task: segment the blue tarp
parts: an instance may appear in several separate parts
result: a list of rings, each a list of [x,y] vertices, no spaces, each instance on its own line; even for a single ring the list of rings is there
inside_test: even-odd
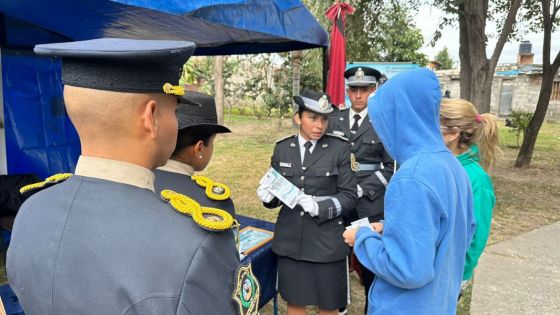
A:
[[[327,34],[299,0],[212,1],[162,0],[10,0],[0,2],[0,40],[2,69],[8,174],[34,173],[41,177],[60,172],[73,172],[77,158],[80,153],[79,139],[64,110],[60,77],[60,63],[54,59],[36,56],[31,52],[35,44],[107,37],[189,40],[197,43],[196,55],[224,55],[295,50],[326,46],[328,42]]]
[[[328,35],[300,1],[293,0],[213,1],[166,0],[121,0],[117,1],[105,0],[14,0],[0,2],[0,12],[8,17],[21,20],[59,35],[67,41],[109,37],[152,39],[189,40],[197,43],[196,55],[224,55],[286,51],[328,46]],[[7,45],[19,44],[11,42],[9,37]]]
[[[43,178],[56,173],[73,171],[80,151],[80,143],[74,128],[67,116],[62,98],[62,87],[60,83],[60,67],[59,60],[42,57],[16,50],[2,49],[2,64],[4,96],[4,109],[8,174],[33,173]]]

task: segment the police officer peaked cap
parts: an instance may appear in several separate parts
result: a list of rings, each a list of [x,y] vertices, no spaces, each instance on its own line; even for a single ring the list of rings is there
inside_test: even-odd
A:
[[[326,94],[321,92],[309,91],[305,90],[298,96],[294,96],[293,98],[295,102],[298,106],[298,111],[300,112],[305,109],[306,110],[320,114],[329,114],[334,110],[330,101],[330,97]]]
[[[344,76],[347,80],[347,86],[370,86],[375,84],[379,81],[381,77],[381,73],[377,70],[369,67],[361,66],[353,67],[348,69],[344,72]]]
[[[82,41],[36,45],[33,51],[39,55],[54,56],[62,58],[62,84],[95,89],[122,92],[145,93],[159,92],[180,96],[184,94],[182,87],[177,86],[183,65],[193,53],[196,47],[194,43],[187,41],[142,40],[111,38],[96,39]]]
[[[190,132],[194,132],[200,134],[228,133],[232,131],[226,127],[218,124],[216,107],[214,98],[210,95],[203,93],[187,91],[184,96],[179,99],[179,105],[176,114],[178,122],[178,127],[180,131],[186,130]]]

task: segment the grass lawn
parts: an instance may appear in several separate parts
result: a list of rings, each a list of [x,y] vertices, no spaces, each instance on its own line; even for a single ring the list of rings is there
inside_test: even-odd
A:
[[[506,240],[517,235],[560,220],[560,124],[546,123],[541,130],[534,153],[531,168],[524,170],[513,168],[518,149],[511,147],[516,145],[515,135],[505,127],[501,128],[501,146],[504,152],[503,158],[498,161],[492,175],[497,198],[489,244]],[[234,131],[230,134],[219,135],[215,142],[214,155],[208,168],[202,173],[217,181],[222,182],[230,186],[232,190],[232,196],[239,214],[274,222],[279,211],[264,209],[255,193],[259,180],[269,167],[273,148],[276,140],[296,132],[291,126],[291,121],[285,119],[280,127],[278,119],[267,119],[259,120],[251,117],[233,116],[225,124]],[[357,278],[353,273],[352,280],[352,296],[353,302],[350,306],[349,314],[362,314],[364,298],[363,289],[358,282]],[[468,314],[469,293],[459,307],[458,314]],[[263,311],[264,314],[272,314],[272,309],[269,304]],[[281,302],[279,314],[285,314],[285,305]]]

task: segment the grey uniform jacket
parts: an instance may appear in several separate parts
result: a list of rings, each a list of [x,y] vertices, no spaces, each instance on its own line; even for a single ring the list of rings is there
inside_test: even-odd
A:
[[[16,294],[26,314],[236,314],[232,296],[234,276],[229,265],[239,256],[231,242],[231,233],[216,233],[201,229],[191,218],[177,212],[150,190],[104,180],[74,175],[64,182],[37,193],[24,203],[16,219],[7,258],[8,281]]]
[[[350,146],[348,142],[337,137],[324,135],[316,144],[311,155],[311,160],[303,170],[297,135],[280,140],[276,145],[271,161],[271,166],[306,194],[310,195],[328,197],[318,202],[319,208],[319,217],[312,217],[298,205],[293,210],[283,204],[276,223],[272,248],[277,255],[289,257],[293,259],[315,262],[334,262],[345,258],[348,252],[348,247],[344,242],[342,236],[344,228],[341,216],[344,212],[349,211],[355,207],[356,191],[356,184],[355,177],[350,167],[349,154]],[[270,208],[279,207],[282,203],[276,198],[264,205]]]
[[[235,209],[232,200],[229,198],[225,200],[212,200],[206,196],[205,189],[194,182],[191,178],[191,176],[163,170],[157,169],[153,171],[155,175],[155,183],[154,181],[156,195],[159,195],[162,190],[166,189],[170,189],[187,196],[195,200],[204,207],[212,207],[224,210],[231,214],[235,219]]]
[[[350,220],[367,217],[378,220],[382,218],[384,207],[384,196],[386,187],[392,176],[394,171],[394,162],[387,152],[373,128],[368,115],[366,115],[357,132],[352,133],[349,124],[351,117],[349,117],[350,110],[340,110],[336,109],[329,118],[328,132],[348,138],[351,145],[351,151],[355,156],[357,162],[363,164],[376,165],[375,170],[357,170],[357,184],[363,189],[363,196],[357,200],[357,213],[352,213],[346,218]]]

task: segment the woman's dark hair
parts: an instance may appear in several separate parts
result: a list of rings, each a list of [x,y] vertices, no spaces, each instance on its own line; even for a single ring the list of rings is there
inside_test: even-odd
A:
[[[198,133],[194,131],[186,129],[183,129],[178,132],[177,138],[177,142],[176,147],[172,155],[176,155],[183,149],[190,146],[195,145],[199,141],[203,141],[204,145],[208,147],[210,139],[214,134],[212,133]]]

